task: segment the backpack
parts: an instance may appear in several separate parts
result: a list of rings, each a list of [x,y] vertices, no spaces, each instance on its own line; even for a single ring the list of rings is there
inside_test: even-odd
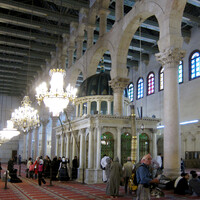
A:
[[[137,169],[142,165],[140,164],[138,165],[136,165],[133,170],[131,177],[129,179],[128,186],[129,184],[129,189],[132,191],[138,190],[137,189],[138,186],[136,174]]]

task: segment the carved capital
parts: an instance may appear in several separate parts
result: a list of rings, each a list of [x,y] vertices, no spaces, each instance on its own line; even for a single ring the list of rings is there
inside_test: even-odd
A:
[[[114,93],[119,93],[123,92],[125,87],[126,87],[129,82],[129,80],[130,79],[126,78],[117,77],[109,81],[109,86],[111,86],[114,91]]]
[[[182,50],[178,48],[169,48],[167,49],[163,52],[162,52],[155,54],[156,57],[159,62],[164,66],[168,64],[175,63],[173,64],[178,65],[180,61],[185,55],[186,51],[184,50]]]

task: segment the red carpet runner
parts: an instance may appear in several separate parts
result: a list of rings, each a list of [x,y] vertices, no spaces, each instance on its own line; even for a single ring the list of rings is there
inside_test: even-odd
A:
[[[50,186],[49,179],[46,179],[47,183],[45,185],[39,186],[37,180],[29,179],[25,178],[25,169],[23,166],[21,181],[22,179],[22,183],[8,183],[8,189],[4,189],[5,183],[0,180],[0,200],[39,200],[58,200],[62,199],[75,200],[93,200],[112,199],[105,194],[106,184],[96,184],[90,185],[78,183],[74,181],[62,182],[53,182],[53,186]],[[186,196],[177,195],[173,194],[173,191],[165,191],[165,197],[161,198],[152,198],[152,200],[161,199],[159,200],[164,200],[195,199],[200,199],[200,197],[193,197],[188,195]],[[125,195],[123,187],[120,187],[120,197],[116,198],[121,200],[123,199],[132,200],[136,199],[134,195]],[[4,171],[7,165],[3,165]],[[2,173],[3,175],[3,170]]]

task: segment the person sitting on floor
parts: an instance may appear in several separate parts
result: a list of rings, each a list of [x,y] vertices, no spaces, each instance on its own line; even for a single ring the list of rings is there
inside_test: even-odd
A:
[[[197,173],[192,173],[192,178],[189,182],[189,187],[191,191],[192,191],[194,196],[200,196],[200,179],[198,177]]]
[[[177,185],[174,190],[174,193],[182,195],[189,194],[193,193],[189,190],[188,180],[189,178],[189,174],[187,173],[182,173],[183,177],[181,178],[177,184]]]
[[[176,188],[179,181],[184,177],[185,173],[180,173],[182,174],[178,177],[177,178],[174,183],[174,188]]]

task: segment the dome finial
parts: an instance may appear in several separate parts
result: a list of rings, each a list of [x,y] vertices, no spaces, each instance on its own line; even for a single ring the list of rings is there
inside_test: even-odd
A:
[[[101,73],[105,72],[104,63],[104,57],[102,57],[100,61],[100,73]]]

